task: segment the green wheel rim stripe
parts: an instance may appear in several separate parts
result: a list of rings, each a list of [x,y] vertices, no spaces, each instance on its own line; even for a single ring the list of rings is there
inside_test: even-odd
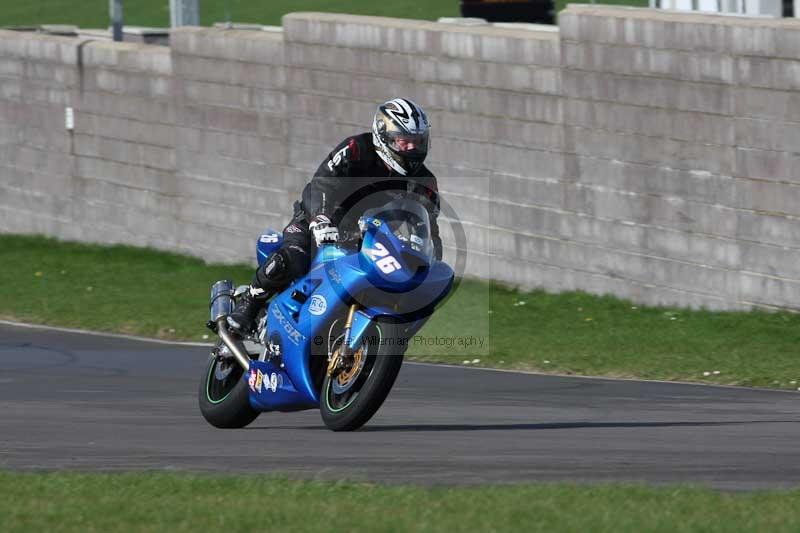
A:
[[[213,404],[219,404],[225,401],[230,395],[233,391],[233,388],[222,398],[218,400],[212,400],[210,396],[209,391],[211,380],[212,373],[214,369],[216,362],[209,366],[209,370],[206,382],[206,395],[209,402]]]
[[[342,407],[337,409],[333,408],[330,404],[330,396],[329,391],[331,386],[331,382],[332,381],[328,380],[328,390],[325,391],[325,399],[326,405],[329,410],[334,413],[339,413],[347,409],[358,397],[358,393],[356,393],[350,401],[346,405]],[[379,325],[375,323],[375,328],[377,329],[379,337],[379,341],[378,346],[380,347],[382,339],[382,332]]]

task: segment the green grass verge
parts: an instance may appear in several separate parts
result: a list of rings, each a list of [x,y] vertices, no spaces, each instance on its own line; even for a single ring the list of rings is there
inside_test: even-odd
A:
[[[494,284],[465,280],[418,335],[410,341],[408,357],[416,360],[573,374],[635,377],[798,389],[800,378],[800,314],[763,312],[727,313],[644,307],[610,297],[598,297],[582,293],[547,294],[543,292],[522,293]],[[0,317],[30,322],[171,339],[205,341],[209,288],[214,281],[227,278],[246,284],[254,272],[251,266],[206,265],[200,260],[179,255],[128,247],[107,247],[63,242],[37,237],[0,234]]]
[[[379,531],[452,532],[456,531],[631,532],[677,532],[800,531],[800,491],[729,494],[695,488],[649,488],[641,486],[608,486],[536,485],[464,488],[434,488],[396,487],[340,482],[306,482],[250,476],[225,477],[151,473],[136,474],[0,473],[0,518],[4,531],[290,531],[294,532]]]
[[[309,11],[333,12],[427,20],[435,20],[441,17],[460,17],[460,0],[399,0],[392,2],[378,2],[368,0],[201,0],[201,24],[206,25],[226,21],[280,25],[282,16],[288,12]],[[70,24],[85,28],[103,28],[109,25],[108,0],[0,0],[0,26],[52,24]],[[169,0],[124,0],[125,25],[164,27],[169,26]],[[647,6],[647,0],[603,0],[596,3]],[[556,10],[560,11],[565,8],[569,0],[556,0]]]

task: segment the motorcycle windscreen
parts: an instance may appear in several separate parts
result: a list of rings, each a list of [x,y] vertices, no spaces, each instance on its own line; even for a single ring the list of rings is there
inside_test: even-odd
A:
[[[435,255],[435,250],[430,231],[431,224],[428,212],[420,201],[409,197],[404,197],[393,201],[381,207],[368,210],[364,214],[365,216],[380,219],[399,240],[403,242],[406,247],[417,253],[429,263],[433,262]]]

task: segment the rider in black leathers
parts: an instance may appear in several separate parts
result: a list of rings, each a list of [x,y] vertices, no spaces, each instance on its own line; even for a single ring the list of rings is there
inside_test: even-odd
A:
[[[252,330],[259,310],[271,296],[308,271],[314,247],[327,242],[336,242],[340,230],[349,234],[357,230],[357,221],[366,209],[383,205],[399,192],[412,192],[424,199],[431,219],[431,233],[437,259],[441,259],[442,248],[437,221],[439,202],[436,177],[422,164],[428,152],[430,128],[426,115],[420,107],[408,99],[396,98],[379,106],[373,122],[373,131],[346,138],[325,159],[303,191],[301,201],[295,203],[293,218],[283,231],[283,243],[256,272],[249,289],[241,298],[236,308],[227,319],[228,325],[243,335]]]

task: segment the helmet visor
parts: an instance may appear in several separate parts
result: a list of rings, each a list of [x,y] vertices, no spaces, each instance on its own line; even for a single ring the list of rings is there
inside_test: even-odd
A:
[[[387,143],[391,150],[405,158],[412,159],[424,158],[427,154],[429,145],[429,134],[427,131],[420,134],[413,134],[394,132],[387,132],[386,137]]]

